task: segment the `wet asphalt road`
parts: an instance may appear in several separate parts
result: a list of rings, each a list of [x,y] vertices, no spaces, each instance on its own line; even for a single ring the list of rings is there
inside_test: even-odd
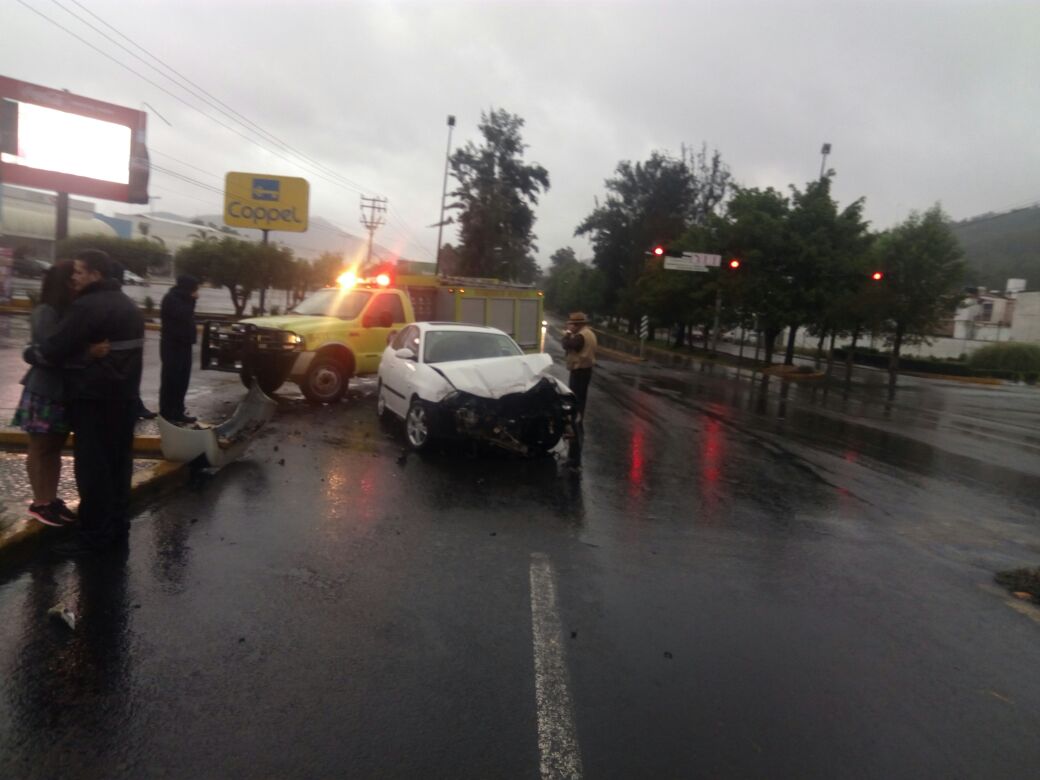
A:
[[[1027,388],[950,388],[912,379],[889,404],[865,380],[849,394],[734,376],[730,370],[688,371],[606,361],[592,382],[585,471],[575,480],[552,458],[526,462],[455,447],[423,457],[402,454],[400,430],[376,422],[371,382],[359,382],[349,402],[315,410],[292,393],[244,460],[148,508],[134,521],[129,554],[83,563],[38,561],[0,577],[0,777],[535,777],[570,771],[589,777],[810,777],[1031,776],[1040,757],[1040,675],[1037,671],[1038,614],[991,585],[993,571],[1040,560],[1036,393]],[[80,617],[74,632],[45,612],[60,601]]]

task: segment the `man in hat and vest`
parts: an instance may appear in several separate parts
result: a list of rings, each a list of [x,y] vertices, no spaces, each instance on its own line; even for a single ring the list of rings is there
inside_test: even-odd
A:
[[[576,396],[578,408],[578,416],[576,424],[576,436],[571,445],[569,458],[571,467],[580,468],[585,406],[593,367],[596,361],[595,356],[597,345],[596,337],[584,313],[575,311],[569,315],[565,331],[561,341],[565,352],[566,365],[570,373],[569,380],[569,387]]]

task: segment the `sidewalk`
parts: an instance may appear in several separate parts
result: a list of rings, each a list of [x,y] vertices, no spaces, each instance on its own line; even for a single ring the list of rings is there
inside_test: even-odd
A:
[[[68,535],[68,529],[48,527],[26,515],[27,503],[23,500],[4,499],[0,504],[0,564],[27,556],[42,546]],[[185,484],[190,476],[190,469],[187,464],[148,459],[135,461],[131,493],[131,515],[135,513],[144,503],[162,492]],[[71,475],[72,467],[71,458],[63,458],[63,478]],[[77,501],[70,503],[75,510]],[[22,461],[24,470],[24,455]]]
[[[10,327],[0,333],[0,364],[5,379],[0,424],[0,562],[14,558],[23,559],[43,544],[62,538],[66,531],[45,526],[27,516],[26,511],[31,495],[25,469],[26,433],[7,425],[21,391],[18,381],[24,369],[20,353],[28,334],[27,318],[28,307],[0,307],[0,319],[8,321]],[[138,421],[134,442],[135,457],[132,496],[132,513],[160,492],[178,487],[187,481],[191,470],[185,464],[169,463],[162,459],[157,422]],[[189,391],[189,407],[203,419],[222,420],[233,410],[234,399],[242,390],[237,377],[200,371],[193,367],[193,384]],[[147,404],[154,408],[159,386],[158,325],[149,323],[142,394]],[[60,494],[73,506],[77,505],[70,437],[63,460]]]

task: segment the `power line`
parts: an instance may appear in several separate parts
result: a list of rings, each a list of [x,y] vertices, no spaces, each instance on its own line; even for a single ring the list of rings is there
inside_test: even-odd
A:
[[[207,98],[204,102],[245,126],[250,126],[258,133],[292,154],[337,178],[356,191],[371,190],[352,180],[295,148],[279,138],[223,101],[127,36],[77,0],[70,0],[99,22],[179,78],[183,83],[177,85],[199,98],[192,90],[184,86],[185,82]],[[68,10],[57,0],[52,1],[75,18],[159,73],[171,81],[178,83],[175,79],[159,70],[125,47]]]
[[[332,184],[349,190],[360,191],[359,184],[287,144],[226,104],[130,39],[77,0],[71,1],[114,32],[209,98],[208,100],[142,58],[56,0],[52,0],[56,5],[82,24],[135,58],[209,108],[213,108],[262,138],[269,139],[309,165],[290,159],[277,150],[269,148],[230,125],[225,123],[139,72],[23,0],[17,0],[21,5],[93,50],[184,105],[252,144],[294,165],[311,169],[311,173]],[[395,217],[394,226],[405,233],[409,244],[428,255],[430,251],[421,245],[403,220]],[[215,188],[174,171],[153,165],[156,170],[211,191],[220,191]],[[177,161],[200,172],[207,173],[183,161]]]
[[[261,149],[295,166],[307,168],[297,160],[291,159],[277,150],[269,148],[230,125],[214,117],[163,86],[148,78],[52,18],[30,5],[24,0],[16,0],[23,6],[103,56],[211,121],[228,130]],[[310,172],[332,184],[354,191],[362,191],[356,187],[329,177],[323,173],[312,169]],[[111,41],[111,39],[63,7],[72,16]],[[183,89],[197,99],[197,95],[178,84]],[[164,74],[160,74],[171,81],[176,81]]]

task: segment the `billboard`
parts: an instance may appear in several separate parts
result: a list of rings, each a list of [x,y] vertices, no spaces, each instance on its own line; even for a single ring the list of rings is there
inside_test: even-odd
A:
[[[149,165],[146,143],[146,113],[62,91],[0,76],[0,181],[10,184],[130,203],[148,203]]]
[[[225,196],[224,221],[228,226],[266,230],[305,232],[308,226],[309,188],[308,181],[302,178],[238,172],[227,172],[225,182]]]

